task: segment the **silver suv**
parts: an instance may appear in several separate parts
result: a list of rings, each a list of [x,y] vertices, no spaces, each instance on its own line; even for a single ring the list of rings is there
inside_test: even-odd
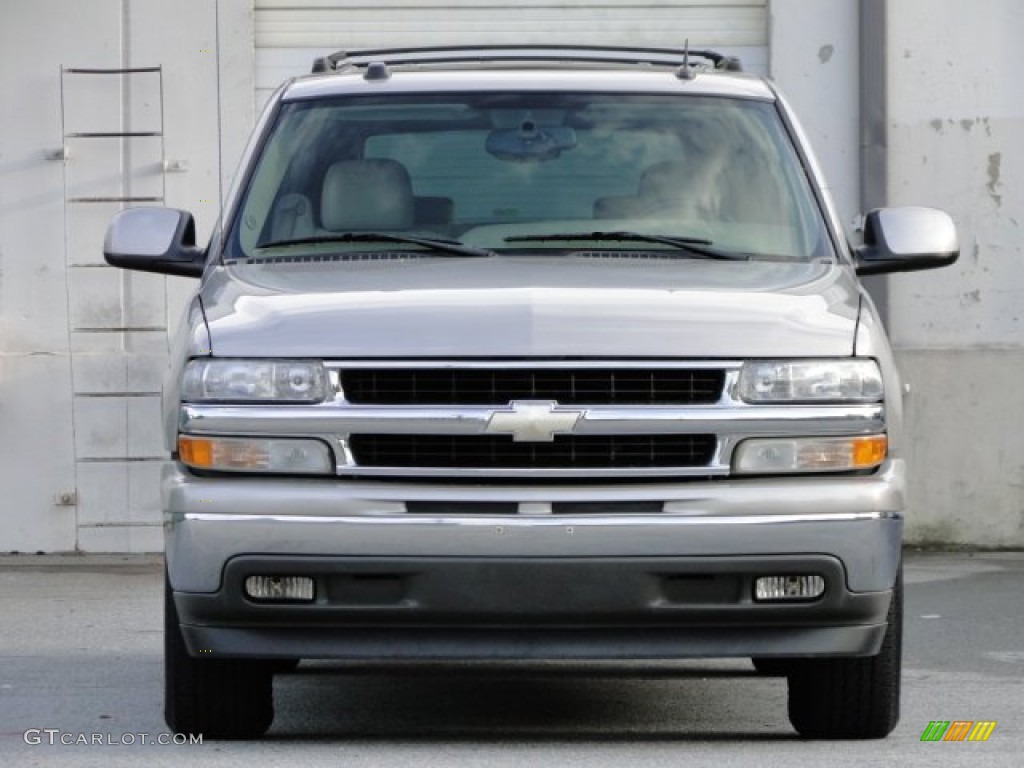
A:
[[[750,657],[759,671],[788,677],[790,720],[800,735],[823,738],[883,737],[896,725],[899,711],[901,642],[901,541],[905,490],[899,378],[879,318],[857,275],[938,267],[958,258],[956,230],[947,215],[924,207],[868,212],[861,244],[848,243],[802,131],[773,83],[740,73],[737,61],[709,52],[599,48],[500,47],[359,51],[318,60],[313,75],[288,82],[272,97],[243,159],[240,174],[208,247],[197,245],[192,215],[169,209],[124,210],[108,229],[105,257],[114,266],[201,278],[174,344],[164,395],[166,440],[173,459],[162,478],[166,534],[166,721],[173,730],[230,738],[258,737],[272,724],[272,676],[303,659],[481,661],[550,660],[638,662],[681,658]]]

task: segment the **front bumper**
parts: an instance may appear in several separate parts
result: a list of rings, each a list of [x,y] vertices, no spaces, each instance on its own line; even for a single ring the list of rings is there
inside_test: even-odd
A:
[[[337,481],[194,477],[170,466],[164,480],[168,573],[189,651],[226,657],[394,659],[653,659],[682,657],[868,655],[878,652],[900,556],[903,496],[902,467],[895,462],[873,476],[644,485],[487,487]],[[816,573],[827,579],[824,597],[808,603],[774,604],[754,602],[752,584],[757,575]],[[318,587],[312,604],[259,604],[243,596],[244,577],[255,574],[311,575]],[[614,504],[652,499],[664,503],[661,514],[530,514],[560,502]],[[410,514],[405,503],[415,499],[460,505],[516,499],[521,514]]]

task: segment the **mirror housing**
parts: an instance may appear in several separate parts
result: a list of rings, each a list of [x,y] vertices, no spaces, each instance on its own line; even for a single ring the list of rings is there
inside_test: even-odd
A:
[[[939,268],[954,263],[959,255],[959,244],[955,225],[947,213],[931,208],[917,207],[875,209],[866,215],[863,230],[863,243],[855,252],[857,274],[866,275]]]
[[[117,214],[108,227],[104,244],[104,257],[108,264],[125,269],[179,276],[202,277],[205,265],[206,255],[204,250],[196,247],[195,222],[191,213],[169,208],[146,207],[127,209]]]

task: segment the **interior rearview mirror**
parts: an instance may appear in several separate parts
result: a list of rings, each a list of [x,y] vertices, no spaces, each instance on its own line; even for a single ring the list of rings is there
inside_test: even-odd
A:
[[[486,140],[486,149],[488,153],[500,160],[516,162],[533,162],[553,159],[559,156],[563,150],[575,148],[577,141],[575,131],[570,127],[558,125],[550,126],[537,125],[534,121],[527,119],[516,129],[491,131]]]

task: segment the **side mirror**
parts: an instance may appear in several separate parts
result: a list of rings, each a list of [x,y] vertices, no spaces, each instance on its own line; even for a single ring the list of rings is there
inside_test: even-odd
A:
[[[205,251],[196,247],[195,224],[192,214],[181,210],[154,207],[127,209],[117,214],[108,227],[104,245],[104,255],[107,263],[120,268],[171,275],[199,277],[203,274],[205,263]]]
[[[856,251],[856,270],[859,275],[866,275],[937,268],[953,264],[959,256],[959,246],[955,225],[947,214],[936,209],[920,207],[875,209],[865,216],[862,245]]]

